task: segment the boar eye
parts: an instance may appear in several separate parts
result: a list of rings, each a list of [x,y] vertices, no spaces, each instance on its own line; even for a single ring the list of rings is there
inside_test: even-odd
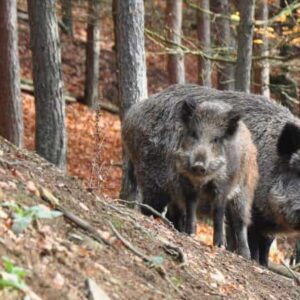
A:
[[[217,144],[221,143],[221,138],[219,137],[215,137],[214,140],[213,138],[211,142],[215,144]]]
[[[191,131],[190,135],[193,139],[197,139],[198,137],[197,132],[195,131]]]

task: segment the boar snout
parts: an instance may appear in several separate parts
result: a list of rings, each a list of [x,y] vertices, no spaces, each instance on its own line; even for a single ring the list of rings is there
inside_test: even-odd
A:
[[[191,167],[192,172],[198,175],[204,175],[206,172],[206,168],[203,162],[195,162]]]

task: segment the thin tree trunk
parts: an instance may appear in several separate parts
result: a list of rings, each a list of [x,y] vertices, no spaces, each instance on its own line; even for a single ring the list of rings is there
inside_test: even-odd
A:
[[[17,0],[2,0],[0,4],[0,82],[0,135],[1,135],[16,145],[20,147],[23,145],[23,124],[22,107],[20,91],[20,80],[19,67],[18,46],[17,21]]]
[[[72,0],[62,0],[62,20],[67,30],[69,35],[73,36],[73,25],[72,8]]]
[[[171,43],[171,47],[176,51],[182,50],[177,45],[181,44],[182,19],[182,0],[167,0],[166,13],[166,26],[168,39]],[[180,83],[184,83],[185,81],[184,56],[181,54],[169,54],[168,57],[167,68],[169,80],[170,84]]]
[[[230,56],[230,55],[235,47],[235,43],[233,34],[230,25],[230,8],[228,0],[218,0],[216,1],[212,1],[213,5],[213,9],[212,10],[216,13],[228,18],[222,17],[217,18],[216,23],[216,46],[223,50],[220,51],[220,55],[225,56]],[[218,71],[218,88],[222,90],[234,90],[235,85],[234,84],[234,67],[232,64],[224,63],[220,63]]]
[[[85,86],[85,90],[84,103],[88,105],[89,107],[96,108],[98,102],[99,94],[99,69],[100,47],[100,0],[89,0],[89,13],[87,31],[86,56],[86,69]]]
[[[117,1],[117,47],[119,74],[118,78],[119,82],[119,99],[121,110],[121,120],[122,120],[127,111],[133,104],[146,98],[147,98],[147,87],[146,66],[144,40],[144,4],[143,0],[123,0],[121,1]],[[120,197],[124,199],[131,199],[136,196],[136,185],[134,181],[132,166],[126,153],[123,150],[123,179]]]
[[[254,16],[255,0],[242,0],[238,2],[238,7],[240,14],[240,21],[238,30],[237,49],[237,62],[235,76],[235,89],[239,91],[250,92],[251,76],[252,54],[252,43],[254,24]]]
[[[210,54],[211,52],[211,22],[209,14],[199,10],[197,13],[197,30],[198,38],[202,46],[203,53]],[[211,72],[212,74],[211,65],[211,60],[207,59],[202,56],[199,56],[198,65],[198,73],[199,77],[198,78],[199,84],[204,86],[211,87],[212,85]],[[199,0],[199,7],[206,11],[210,11],[210,0]]]
[[[264,59],[256,63],[254,72],[255,76],[255,80],[254,91],[267,97],[270,97],[270,91],[269,87],[270,79],[270,65],[268,59]],[[268,45],[267,28],[267,23],[261,27],[262,33],[261,33],[255,37],[263,42],[254,46],[254,50],[258,56],[268,56],[269,52],[268,49],[269,43]],[[265,21],[268,20],[268,4],[267,0],[259,0],[257,8],[257,19]]]
[[[114,30],[114,36],[115,50],[117,50],[117,8],[118,4],[117,1],[119,0],[112,0],[112,15]]]
[[[28,7],[30,26],[31,43],[33,63],[33,74],[35,94],[36,118],[36,151],[42,156],[62,169],[65,169],[66,161],[66,144],[65,115],[65,102],[63,96],[63,85],[61,67],[61,59],[57,21],[55,13],[55,0],[28,0]]]
[[[117,50],[118,52],[117,37],[117,14],[118,0],[112,0],[112,15],[114,30],[114,46],[113,48],[115,56],[116,67],[115,69],[117,81],[117,91],[116,96],[117,100],[117,104],[120,109],[121,105],[118,93],[119,93],[119,89],[118,85],[119,81],[118,76],[119,76],[118,63],[118,57]]]
[[[295,260],[296,264],[300,263],[300,240],[299,238],[296,242],[295,249]]]

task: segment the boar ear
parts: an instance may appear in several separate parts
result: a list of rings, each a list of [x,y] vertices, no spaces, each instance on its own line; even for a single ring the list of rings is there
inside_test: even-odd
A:
[[[290,158],[293,153],[300,149],[300,127],[292,123],[286,123],[282,130],[280,135],[278,139],[277,148],[278,153],[280,157]]]
[[[240,119],[241,119],[241,114],[237,111],[233,109],[228,112],[226,117],[227,119],[227,126],[225,134],[228,137],[232,137],[230,136],[234,135],[238,128]]]
[[[183,121],[184,122],[188,122],[190,120],[194,113],[196,109],[197,103],[194,99],[187,99],[182,102],[181,113],[181,118]]]

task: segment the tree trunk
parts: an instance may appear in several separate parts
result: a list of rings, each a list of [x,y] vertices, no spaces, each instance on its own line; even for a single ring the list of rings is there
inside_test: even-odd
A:
[[[296,264],[300,263],[300,240],[299,238],[296,242],[295,251],[295,260]]]
[[[216,19],[216,46],[221,49],[219,54],[225,57],[230,57],[235,48],[235,43],[233,34],[231,29],[230,18],[230,8],[228,0],[214,0],[212,10],[216,13],[227,17],[220,17]],[[218,88],[222,90],[234,90],[234,65],[227,63],[218,63]]]
[[[67,33],[71,36],[73,36],[73,25],[72,8],[72,0],[62,0],[62,20],[67,30]]]
[[[87,31],[86,56],[86,69],[85,86],[85,90],[84,103],[90,107],[96,108],[98,102],[99,94],[99,88],[98,90],[99,82],[99,68],[100,46],[100,0],[89,0],[89,13]]]
[[[1,135],[16,145],[20,147],[23,145],[23,125],[22,106],[20,92],[20,79],[19,68],[18,45],[17,22],[17,0],[2,0],[0,3],[0,80],[0,135]]]
[[[57,21],[55,13],[55,0],[28,0],[28,6],[30,26],[31,43],[33,63],[33,74],[35,94],[36,118],[36,151],[42,156],[62,169],[65,169],[66,159],[66,144],[65,115],[65,102],[63,96],[63,85],[61,67],[61,59]]]
[[[171,47],[176,51],[181,51],[180,47],[176,46],[181,44],[182,19],[182,0],[167,0],[166,13],[166,25],[168,40],[170,41]],[[170,84],[180,83],[184,83],[185,81],[184,56],[181,54],[168,54],[167,68],[169,80]]]
[[[263,95],[270,98],[270,91],[269,87],[270,81],[270,65],[268,59],[265,59],[260,61],[255,64],[255,80],[254,91]],[[268,45],[267,28],[267,23],[261,27],[261,33],[257,34],[256,38],[261,40],[263,43],[254,45],[254,50],[258,56],[268,56],[269,52],[268,49],[269,43]],[[257,8],[257,19],[265,21],[268,20],[268,0],[259,0]]]
[[[112,15],[114,30],[114,44],[115,42],[114,47],[116,51],[117,49],[117,7],[118,3],[116,2],[119,0],[112,0]]]
[[[240,19],[238,31],[237,48],[237,62],[235,76],[235,89],[239,91],[250,92],[251,76],[252,54],[252,43],[254,24],[254,14],[255,0],[242,0],[238,2],[238,7],[240,14]]]
[[[197,13],[197,30],[198,38],[201,44],[203,52],[207,54],[211,54],[211,22],[209,14],[199,10]],[[198,65],[198,72],[199,76],[198,80],[200,85],[211,87],[212,85],[211,72],[212,74],[211,67],[211,60],[207,59],[202,56],[199,56]],[[210,0],[199,0],[199,7],[206,11],[210,11]]]
[[[112,0],[112,15],[114,30],[114,45],[113,49],[114,51],[115,63],[116,65],[115,70],[117,81],[116,85],[117,85],[116,99],[114,100],[117,100],[117,104],[120,109],[121,105],[118,93],[119,93],[119,89],[118,85],[119,81],[118,78],[119,74],[118,63],[118,56],[117,52],[118,48],[117,43],[117,14],[118,0]]]
[[[121,121],[131,105],[143,99],[147,98],[147,86],[146,67],[144,41],[144,4],[143,0],[123,0],[121,1],[117,1],[117,47],[119,74],[118,78],[119,82],[119,93],[121,113]],[[132,177],[132,169],[127,154],[123,150],[123,179],[120,197],[126,199],[134,197],[136,190],[135,191],[136,186]]]

